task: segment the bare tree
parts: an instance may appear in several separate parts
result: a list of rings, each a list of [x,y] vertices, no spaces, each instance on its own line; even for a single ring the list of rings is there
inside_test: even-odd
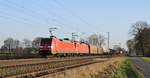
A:
[[[4,41],[4,45],[0,48],[2,48],[3,52],[9,52],[9,55],[19,55],[20,53],[20,51],[18,50],[20,42],[19,40],[16,40],[10,37],[5,40]]]
[[[102,47],[102,45],[105,45],[105,39],[106,39],[103,35],[99,34],[98,37],[99,42],[99,46]]]
[[[2,45],[1,48],[1,52],[4,52],[8,50],[8,48],[4,45]]]
[[[19,56],[23,53],[19,50],[20,48],[20,41],[18,40],[14,40],[13,43],[15,55]]]
[[[131,34],[133,36],[137,35],[138,33],[142,32],[142,30],[150,26],[149,25],[147,22],[143,21],[137,21],[136,23],[131,25],[131,30],[130,28],[129,34]]]
[[[36,37],[32,42],[32,47],[34,48],[38,48],[40,44],[42,37]]]
[[[19,40],[15,40],[13,41],[14,45],[14,48],[18,48],[20,43],[20,41]]]
[[[13,47],[13,42],[14,42],[13,38],[9,37],[11,38],[6,38],[8,39],[4,40],[4,46],[7,47],[7,48],[9,52],[12,51]]]
[[[93,34],[88,37],[88,42],[93,45],[95,45],[101,47],[103,47],[101,46],[105,44],[105,37],[103,35],[99,34]]]
[[[32,46],[32,41],[30,41],[30,40],[25,38],[23,41],[24,41],[25,48],[31,48]]]
[[[129,51],[129,55],[133,54],[135,52],[134,49],[135,43],[133,39],[131,39],[127,41],[127,46]]]
[[[32,42],[32,48],[34,53],[37,53],[39,48],[42,37],[36,37]]]
[[[23,52],[24,56],[28,56],[31,55],[32,49],[32,41],[30,41],[30,40],[25,38],[23,41],[24,43],[25,48],[24,46],[24,51]]]
[[[130,31],[130,33],[134,38],[135,45],[134,46],[134,50],[135,48],[137,52],[135,53],[139,54],[141,51],[144,56],[145,49],[145,45],[147,45],[144,43],[149,43],[149,41],[146,41],[150,39],[149,35],[150,36],[148,33],[150,32],[149,28],[150,28],[148,23],[147,22],[139,21],[137,22],[136,23],[132,25],[132,27]]]

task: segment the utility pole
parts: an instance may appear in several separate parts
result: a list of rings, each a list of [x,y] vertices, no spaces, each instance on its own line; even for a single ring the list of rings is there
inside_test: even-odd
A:
[[[56,27],[51,27],[50,29],[49,27],[49,31],[51,35],[52,37],[53,35],[53,31],[57,29]]]
[[[110,36],[110,32],[107,32],[108,36],[108,42],[107,40],[108,46],[108,50],[109,48],[109,42]]]

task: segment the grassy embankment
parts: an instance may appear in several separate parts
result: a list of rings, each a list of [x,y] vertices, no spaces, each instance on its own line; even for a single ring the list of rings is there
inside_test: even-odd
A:
[[[50,76],[50,78],[144,78],[136,69],[132,64],[130,60],[127,59],[127,57],[114,57],[116,58],[111,58],[111,59],[105,62],[98,63],[90,65],[80,67],[68,70],[65,71],[60,73],[56,73]]]
[[[127,59],[120,65],[116,67],[118,68],[114,67],[115,68],[111,67],[113,68],[110,72],[108,69],[108,73],[112,74],[112,77],[109,78],[144,78],[142,74],[135,68],[130,60]],[[113,75],[114,73],[114,77]]]
[[[148,62],[150,62],[150,57],[143,57],[141,58]]]

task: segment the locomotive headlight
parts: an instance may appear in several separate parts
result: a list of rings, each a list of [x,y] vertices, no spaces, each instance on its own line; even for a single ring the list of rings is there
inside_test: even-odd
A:
[[[51,50],[53,47],[54,46],[51,46]]]
[[[43,46],[39,46],[39,48],[43,48]]]
[[[48,48],[51,48],[51,46],[48,46]]]

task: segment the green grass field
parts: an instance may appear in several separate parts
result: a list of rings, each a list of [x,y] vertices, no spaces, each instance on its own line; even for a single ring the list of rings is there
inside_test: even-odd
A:
[[[142,59],[148,62],[150,62],[150,57],[142,57]]]
[[[93,78],[144,78],[143,74],[142,74],[134,67],[132,63],[129,59],[125,57],[124,59],[126,59],[121,61],[124,61],[120,64],[115,66],[108,67],[108,69],[106,69],[104,74],[100,74],[97,76]]]
[[[15,56],[15,52],[0,52],[0,56]]]
[[[114,78],[144,78],[144,77],[133,65],[131,61],[127,59],[128,60],[124,60],[126,61],[118,68],[115,76],[117,76]]]

